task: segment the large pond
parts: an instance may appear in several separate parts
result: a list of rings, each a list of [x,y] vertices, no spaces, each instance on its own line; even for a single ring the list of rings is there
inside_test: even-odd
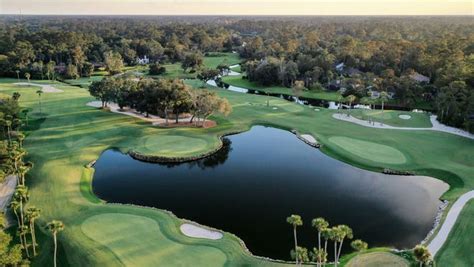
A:
[[[300,244],[309,248],[316,245],[316,233],[310,226],[311,218],[323,216],[332,224],[346,224],[353,228],[355,237],[365,240],[372,246],[393,246],[399,248],[409,248],[421,241],[431,229],[440,202],[437,198],[448,188],[447,184],[430,177],[386,175],[359,169],[329,157],[318,150],[306,144],[287,131],[255,125],[250,131],[225,138],[225,147],[209,158],[178,164],[156,164],[141,162],[114,150],[107,150],[100,157],[95,166],[96,170],[93,182],[93,190],[100,198],[110,202],[129,203],[155,207],[172,211],[179,217],[188,219],[236,234],[244,241],[253,254],[288,260],[293,243],[292,228],[285,221],[290,214],[301,214],[305,225],[297,230]]]

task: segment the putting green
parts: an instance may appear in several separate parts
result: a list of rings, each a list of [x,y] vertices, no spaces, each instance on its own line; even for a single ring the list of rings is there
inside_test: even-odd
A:
[[[203,139],[184,136],[172,135],[152,135],[154,136],[149,136],[142,139],[143,146],[140,150],[140,152],[145,152],[148,154],[166,155],[172,153],[176,153],[176,155],[187,155],[195,153],[198,154],[206,151],[209,149],[209,145],[207,141]]]
[[[347,267],[378,267],[382,266],[387,267],[406,267],[410,266],[408,262],[404,259],[391,253],[385,252],[374,252],[372,253],[368,253],[357,256],[350,260],[346,266]]]
[[[365,159],[382,163],[389,164],[402,164],[406,162],[406,159],[403,153],[396,149],[392,147],[375,143],[360,140],[347,137],[338,136],[334,136],[327,139],[332,143],[338,146],[344,150],[357,156]]]
[[[84,234],[90,238],[111,250],[120,260],[125,266],[222,266],[226,263],[227,259],[226,255],[220,250],[210,246],[188,245],[182,244],[169,239],[161,232],[159,224],[154,220],[146,217],[120,213],[106,213],[99,215],[95,215],[85,220],[82,224],[81,229]],[[212,259],[211,263],[208,259]]]

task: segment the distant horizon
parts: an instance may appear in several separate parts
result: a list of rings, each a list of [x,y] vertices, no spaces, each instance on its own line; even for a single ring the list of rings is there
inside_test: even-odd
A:
[[[15,13],[0,13],[0,16],[50,16],[89,17],[103,17],[107,16],[112,17],[121,17],[125,16],[134,17],[177,17],[181,16],[190,17],[470,17],[474,17],[474,15],[466,14],[465,15],[461,14],[460,15],[452,14],[441,15],[435,14],[409,15],[399,14],[377,15],[370,14],[364,15],[365,14],[353,15],[338,14],[326,15],[303,15],[289,14],[285,15],[281,14],[276,15],[266,14],[254,14],[250,15],[246,14],[37,14]]]
[[[163,15],[180,16],[306,16],[474,16],[474,3],[469,0],[379,0],[298,0],[294,1],[284,0],[261,0],[257,1],[247,0],[200,0],[81,0],[0,0],[0,15],[65,15],[69,16],[86,15],[104,16],[108,15],[123,16],[129,15],[146,16],[159,16]]]

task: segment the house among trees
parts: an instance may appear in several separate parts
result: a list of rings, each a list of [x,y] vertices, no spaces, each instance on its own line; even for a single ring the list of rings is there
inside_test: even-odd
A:
[[[420,74],[416,72],[415,72],[408,76],[411,78],[411,79],[420,83],[428,83],[430,82],[430,78],[421,74]]]
[[[341,62],[335,66],[336,71],[344,75],[350,76],[351,77],[355,75],[362,74],[362,70],[361,72],[359,69],[351,67],[347,67],[346,68],[345,63]]]
[[[150,62],[149,58],[146,55],[142,58],[138,57],[137,59],[137,63],[140,65],[145,65],[150,63]]]
[[[371,89],[374,87],[370,86],[366,88],[369,90],[367,92],[370,96],[371,99],[376,99],[380,98],[382,92]],[[392,98],[396,95],[395,94],[394,92],[387,92],[387,95],[388,99],[394,99]]]

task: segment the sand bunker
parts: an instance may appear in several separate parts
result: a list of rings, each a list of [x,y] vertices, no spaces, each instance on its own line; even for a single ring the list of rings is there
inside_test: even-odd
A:
[[[19,82],[21,83],[15,83],[15,85],[24,86],[30,86],[41,87],[41,90],[45,93],[59,93],[64,91],[62,90],[57,88],[51,85],[45,84],[28,83],[24,82]]]
[[[312,136],[308,134],[301,134],[303,135],[299,136],[308,142],[312,144],[317,144],[317,143],[316,139]]]
[[[213,231],[193,224],[185,223],[180,226],[180,229],[183,234],[189,237],[200,238],[215,240],[221,239],[223,236],[223,234],[217,231]]]
[[[404,114],[402,115],[397,116],[401,119],[406,120],[412,119],[411,118],[411,116],[410,115],[406,115]]]

